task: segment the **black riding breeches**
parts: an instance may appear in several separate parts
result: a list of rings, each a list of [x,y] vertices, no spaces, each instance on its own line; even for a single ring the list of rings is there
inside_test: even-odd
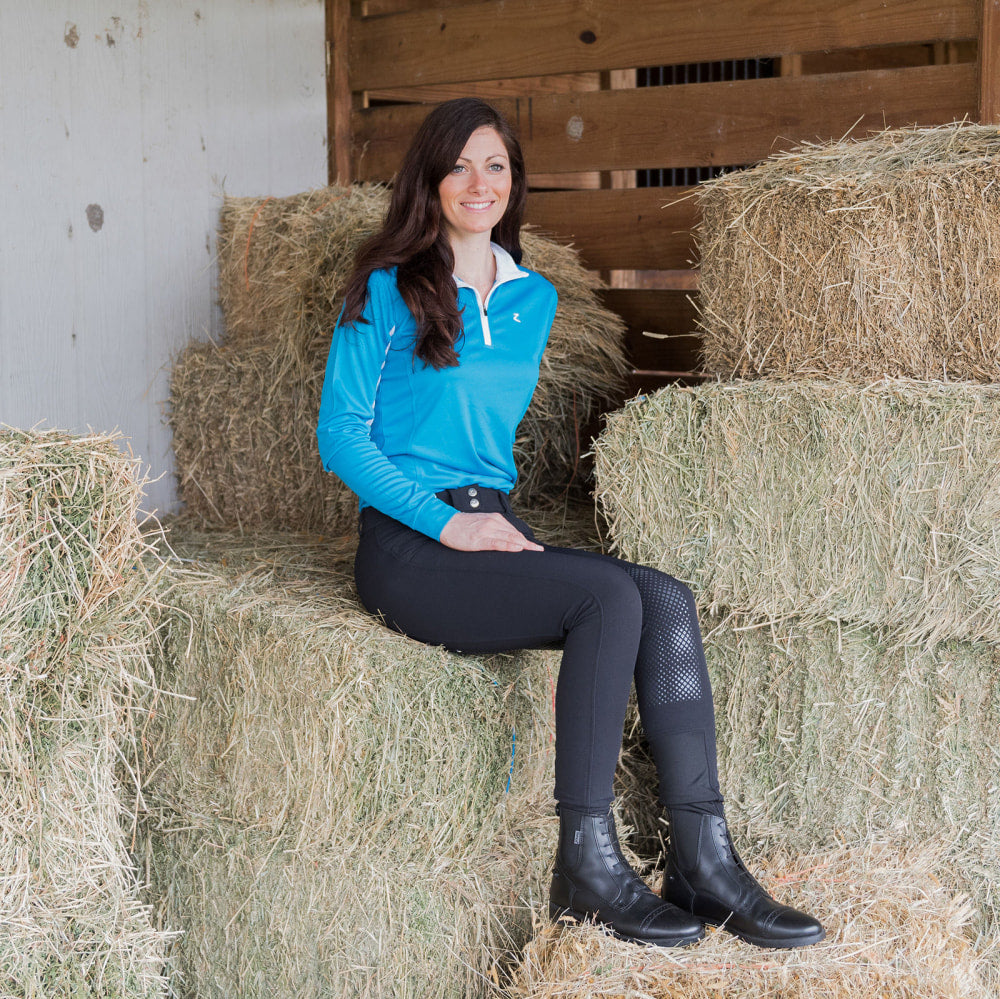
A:
[[[562,644],[564,649],[556,690],[555,798],[568,808],[605,813],[613,798],[612,784],[621,744],[627,700],[634,678],[640,717],[658,769],[660,801],[665,805],[719,811],[722,800],[718,784],[713,702],[693,596],[686,586],[660,571],[596,553],[546,546],[544,552],[465,552],[451,549],[369,507],[363,511],[355,575],[361,602],[393,628],[417,640],[467,653],[486,653]],[[498,512],[532,540],[532,531],[513,514],[505,493],[467,486],[438,494],[457,509],[471,510],[469,491],[472,487],[479,512]]]

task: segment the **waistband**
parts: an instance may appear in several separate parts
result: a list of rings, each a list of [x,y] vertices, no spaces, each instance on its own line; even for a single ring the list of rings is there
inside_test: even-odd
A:
[[[462,512],[488,512],[511,513],[511,508],[508,494],[500,490],[482,487],[475,484],[443,490],[434,494],[444,502]]]

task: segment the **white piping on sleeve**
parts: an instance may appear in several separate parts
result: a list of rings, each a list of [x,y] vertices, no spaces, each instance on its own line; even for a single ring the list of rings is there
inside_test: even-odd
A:
[[[382,378],[392,341],[397,326],[393,325],[390,330],[388,336],[384,355],[373,395],[372,411],[371,415],[367,421],[367,427],[371,429],[374,419],[374,408]]]

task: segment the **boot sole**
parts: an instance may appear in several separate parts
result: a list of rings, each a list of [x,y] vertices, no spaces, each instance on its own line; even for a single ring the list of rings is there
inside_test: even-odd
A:
[[[758,937],[729,927],[723,922],[715,922],[709,919],[704,919],[706,924],[723,930],[752,945],[767,949],[795,949],[819,943],[826,937],[825,929],[821,928],[818,933],[796,938],[788,938],[776,940],[772,938]]]
[[[674,948],[691,946],[703,939],[705,932],[703,928],[697,936],[681,936],[659,940],[651,940],[646,938],[629,936],[618,931],[611,924],[598,921],[592,915],[579,913],[574,910],[557,906],[549,903],[549,918],[554,922],[560,922],[565,917],[569,917],[579,923],[589,922],[606,930],[615,938],[627,942],[643,945],[664,948]]]

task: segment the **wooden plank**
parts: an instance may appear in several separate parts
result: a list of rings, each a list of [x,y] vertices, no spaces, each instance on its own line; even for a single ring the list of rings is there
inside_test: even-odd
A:
[[[489,100],[507,97],[523,97],[596,90],[600,89],[600,75],[596,73],[579,73],[518,79],[508,79],[421,87],[417,86],[370,90],[366,93],[369,103],[381,101],[396,103],[436,103],[459,97],[476,96]]]
[[[601,293],[602,304],[623,318],[627,326],[626,349],[633,368],[657,370],[693,370],[698,366],[701,337],[695,326],[696,311],[688,293],[676,291],[607,289]]]
[[[633,69],[626,70],[616,70],[600,73],[601,89],[635,90],[637,85],[637,71]],[[637,176],[634,170],[608,171],[601,174],[601,187],[616,189],[635,188],[637,184]]]
[[[628,68],[835,49],[936,41],[977,36],[978,0],[810,0],[771,0],[763,9],[760,0],[728,0],[722,17],[718,5],[698,0],[587,0],[569,5],[562,0],[509,0],[499,3],[488,1],[360,19],[353,27],[351,42],[352,90]]]
[[[555,191],[576,190],[589,190],[601,188],[601,173],[594,171],[580,171],[545,174],[532,173],[528,175],[529,188],[533,190],[551,190]]]
[[[976,67],[970,63],[865,72],[656,87],[497,101],[497,105],[519,129],[529,169],[541,173],[753,163],[804,140],[824,141],[850,134],[861,135],[872,129],[913,124],[934,125],[975,115],[978,107]],[[424,106],[398,106],[357,111],[352,118],[356,177],[367,180],[386,180],[392,176],[413,133],[429,109]]]
[[[695,245],[692,230],[700,215],[695,198],[685,197],[692,189],[638,188],[632,189],[579,192],[533,192],[528,198],[527,221],[563,242],[577,247],[586,266],[593,269],[667,269],[688,267],[695,256]]]
[[[780,75],[784,77],[797,77],[802,75],[802,55],[798,53],[784,54],[779,58],[780,68]]]
[[[328,178],[330,183],[348,184],[352,180],[351,127],[352,98],[349,81],[349,38],[352,25],[351,14],[351,0],[325,0],[327,43],[328,164]]]
[[[978,64],[979,108],[978,118],[981,124],[1000,124],[1000,0],[982,0],[981,23]]]
[[[469,2],[469,0],[364,0],[362,5],[364,17],[398,13],[406,11],[438,9],[443,7],[462,6]]]

